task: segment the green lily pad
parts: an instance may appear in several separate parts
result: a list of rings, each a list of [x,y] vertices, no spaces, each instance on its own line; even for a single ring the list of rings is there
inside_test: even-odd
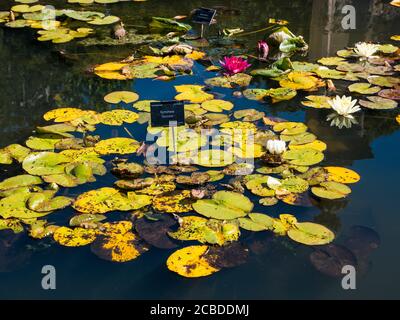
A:
[[[243,121],[247,121],[251,122],[260,120],[261,119],[265,116],[265,113],[263,112],[258,111],[255,109],[242,109],[244,110],[235,111],[234,113],[234,117],[237,119],[242,119]]]
[[[250,75],[242,73],[240,73],[230,76],[226,76],[216,77],[204,80],[207,85],[221,87],[227,88],[242,87],[247,87],[250,83],[252,79]]]
[[[271,89],[267,90],[267,96],[271,97],[273,103],[289,100],[293,99],[297,94],[297,91],[293,89],[289,88],[274,88],[276,89]]]
[[[54,150],[56,145],[62,138],[63,137],[55,134],[41,134],[43,135],[33,136],[29,137],[27,141],[26,142],[27,147],[31,148],[33,150],[38,150],[42,151],[49,150]]]
[[[307,245],[324,245],[329,243],[333,241],[335,237],[334,233],[326,227],[315,223],[305,222],[303,223],[296,223],[294,228],[290,228],[287,233],[290,238],[295,241]]]
[[[280,139],[287,142],[290,142],[289,146],[297,145],[301,145],[310,143],[314,142],[317,138],[314,134],[307,132],[302,133],[297,135],[280,135]]]
[[[247,99],[252,100],[262,100],[267,96],[268,92],[268,90],[264,89],[247,89],[243,91],[243,94]]]
[[[367,79],[369,83],[377,86],[386,87],[392,88],[393,87],[400,84],[400,79],[396,77],[391,77],[375,76],[371,76],[367,78]]]
[[[399,47],[395,46],[391,44],[382,44],[384,45],[379,45],[378,50],[379,51],[385,54],[392,54],[399,50]]]
[[[362,94],[374,94],[380,91],[381,89],[380,87],[376,86],[371,86],[371,84],[369,83],[355,83],[351,85],[348,88],[350,92],[356,92]]]
[[[213,195],[212,199],[199,200],[192,205],[194,210],[200,214],[207,217],[216,219],[221,220],[230,220],[246,216],[253,208],[253,204],[248,198],[241,194],[233,192],[227,191],[218,191]]]
[[[331,107],[328,102],[329,101],[332,99],[326,96],[322,96],[310,95],[311,96],[306,96],[306,99],[309,101],[302,101],[301,104],[307,107],[310,107],[320,109],[331,109]]]
[[[346,74],[343,72],[335,70],[329,69],[318,69],[316,72],[316,74],[320,77],[324,79],[340,79],[344,78]]]
[[[61,196],[54,197],[54,192],[49,190],[37,193],[33,193],[29,198],[27,202],[27,207],[31,210],[37,212],[47,212],[56,210],[64,208],[72,204],[73,200],[72,198]]]
[[[2,191],[10,189],[16,188],[41,184],[43,182],[41,178],[40,177],[24,174],[23,175],[19,175],[12,177],[6,179],[1,182],[0,183],[0,190]]]
[[[113,24],[121,20],[120,19],[120,18],[116,16],[108,16],[104,17],[96,17],[92,20],[86,22],[89,24],[94,25],[106,25]]]
[[[321,182],[319,186],[314,186],[311,190],[313,194],[320,198],[329,199],[333,200],[334,199],[339,199],[344,198],[349,194],[351,193],[351,189],[346,185],[341,183],[330,181],[326,182]]]
[[[287,160],[292,164],[302,166],[309,166],[314,165],[320,162],[324,159],[324,156],[322,152],[312,149],[305,148],[303,149],[297,149],[285,151],[283,154],[283,159]]]
[[[152,20],[150,24],[150,29],[154,31],[172,32],[173,31],[182,31],[186,32],[190,30],[191,30],[191,26],[187,24],[181,23],[173,19],[164,18],[160,17],[152,17]]]
[[[362,106],[369,109],[380,110],[388,110],[395,109],[398,105],[399,104],[395,101],[377,96],[370,96],[366,98],[370,101],[362,100],[360,100],[359,103]]]
[[[326,57],[318,60],[318,64],[319,63],[326,66],[332,66],[339,65],[346,61],[346,60],[341,57]]]
[[[274,125],[273,129],[275,132],[279,132],[283,135],[296,135],[301,134],[307,131],[307,127],[304,123],[298,122],[281,122]]]
[[[64,172],[65,167],[67,163],[71,162],[70,158],[61,154],[56,153],[52,152],[40,152],[38,153],[32,153],[25,158],[22,164],[23,169],[30,174],[39,176],[44,175],[59,174]]]

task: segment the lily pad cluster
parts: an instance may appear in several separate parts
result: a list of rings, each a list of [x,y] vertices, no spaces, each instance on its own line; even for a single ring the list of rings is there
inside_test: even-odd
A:
[[[69,42],[75,39],[87,37],[95,32],[92,26],[98,26],[115,24],[120,21],[120,17],[105,14],[101,12],[93,11],[84,11],[69,9],[58,9],[40,4],[36,4],[31,1],[25,1],[21,4],[17,4],[11,7],[9,11],[4,11],[0,12],[0,23],[4,23],[4,26],[11,28],[26,28],[39,29],[37,32],[37,39],[40,41],[51,41],[56,44]],[[71,21],[79,22],[82,26],[75,29],[68,27]],[[117,1],[103,0],[95,0],[104,3],[116,2]],[[86,1],[85,4],[90,4],[94,1]]]

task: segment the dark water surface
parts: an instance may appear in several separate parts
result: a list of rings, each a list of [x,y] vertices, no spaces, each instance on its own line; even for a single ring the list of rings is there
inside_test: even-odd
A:
[[[299,106],[304,94],[291,101],[273,105],[257,103],[249,100],[232,98],[230,90],[218,90],[239,109],[252,107],[283,118],[306,122],[312,132],[329,145],[324,164],[342,165],[354,169],[362,176],[362,180],[352,187],[353,192],[345,201],[323,202],[317,207],[309,208],[292,207],[281,203],[271,208],[257,206],[254,212],[264,212],[276,216],[281,213],[293,213],[300,221],[315,221],[330,227],[337,235],[336,244],[344,244],[356,225],[371,228],[380,236],[380,246],[362,257],[357,278],[357,289],[344,291],[340,280],[320,274],[310,263],[309,256],[313,249],[295,243],[286,238],[273,238],[265,234],[249,235],[246,241],[251,245],[253,254],[247,264],[233,269],[227,269],[209,277],[197,279],[184,279],[167,270],[165,262],[172,251],[153,249],[132,262],[117,264],[101,260],[91,253],[89,247],[75,248],[62,247],[47,240],[39,241],[30,239],[24,234],[14,236],[5,231],[0,231],[0,298],[89,298],[238,299],[251,299],[400,298],[400,256],[399,171],[400,155],[399,149],[400,127],[394,119],[398,112],[375,112],[365,111],[357,116],[359,124],[347,129],[332,128],[325,120],[327,114],[326,110],[306,110]],[[23,142],[37,125],[43,124],[42,114],[58,105],[78,107],[102,111],[112,108],[101,100],[105,94],[115,90],[134,90],[143,99],[169,100],[176,94],[173,85],[187,83],[202,84],[205,78],[210,76],[200,64],[195,66],[195,76],[180,77],[172,82],[141,80],[123,82],[102,80],[84,72],[90,64],[122,59],[132,52],[132,46],[113,48],[86,48],[73,44],[55,46],[35,41],[32,31],[0,28],[0,147],[16,142]],[[289,20],[294,33],[303,35],[311,48],[306,60],[311,61],[329,55],[358,41],[386,41],[399,31],[400,10],[389,6],[386,1],[361,0],[357,1],[316,0],[292,1],[270,0],[220,0],[212,1],[149,0],[144,2],[114,4],[106,6],[108,12],[122,17],[128,27],[142,28],[151,16],[171,17],[184,14],[199,6],[225,6],[210,34],[215,34],[218,28],[242,28],[248,31],[261,28],[269,17]],[[52,291],[41,290],[41,267],[46,264],[55,265],[57,272],[57,289]],[[357,29],[348,31],[341,30],[341,8],[346,4],[353,4],[357,11]],[[108,174],[96,182],[69,190],[69,196],[106,185],[111,185],[115,178]],[[105,138],[117,135],[126,137],[126,131],[99,126],[98,132]],[[49,220],[66,223],[73,212],[71,208],[56,213]],[[138,141],[145,138],[144,126],[132,125],[128,127]],[[261,34],[244,38],[242,47],[252,48]],[[0,178],[14,175],[16,169],[1,165]],[[67,1],[46,1],[61,9]],[[0,10],[8,9],[12,0],[0,2]],[[256,88],[266,85],[258,79],[252,82]],[[104,10],[104,6],[98,5],[89,8]],[[58,50],[65,50],[67,56],[60,55]],[[74,9],[79,5],[68,5]]]

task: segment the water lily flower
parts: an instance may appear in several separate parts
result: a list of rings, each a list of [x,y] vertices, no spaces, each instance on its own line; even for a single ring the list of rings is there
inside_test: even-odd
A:
[[[267,143],[267,150],[272,154],[278,154],[276,155],[282,154],[285,150],[286,152],[286,145],[285,141],[279,140],[268,140]]]
[[[258,42],[258,46],[257,44],[259,54],[259,58],[263,60],[266,60],[268,56],[269,52],[269,47],[266,41],[262,40],[261,40],[259,41]]]
[[[379,46],[375,44],[371,44],[363,42],[359,43],[358,42],[355,46],[354,52],[359,56],[363,58],[368,58],[373,56],[378,50]]]
[[[357,105],[357,100],[352,100],[352,98],[350,97],[343,96],[341,97],[337,96],[333,99],[328,101],[329,104],[336,113],[346,118],[353,119],[354,119],[353,115],[352,114],[357,112],[361,110],[361,108]]]
[[[248,63],[246,59],[241,58],[241,57],[232,56],[230,57],[224,57],[223,61],[220,61],[221,65],[224,69],[225,71],[224,75],[232,75],[243,72],[252,65]]]

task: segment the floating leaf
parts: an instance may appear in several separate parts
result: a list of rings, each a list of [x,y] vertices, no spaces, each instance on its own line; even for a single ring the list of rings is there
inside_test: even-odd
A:
[[[41,152],[37,153],[32,153],[25,158],[22,164],[23,169],[30,174],[39,176],[44,175],[59,174],[64,173],[64,170],[67,163],[71,162],[70,158],[62,154],[51,152]]]
[[[247,89],[243,91],[243,94],[247,99],[252,100],[263,100],[267,95],[269,91],[266,89]]]
[[[207,85],[221,87],[225,88],[246,87],[251,83],[252,77],[249,75],[242,73],[237,73],[237,74],[230,76],[224,76],[206,79],[205,82]]]
[[[246,183],[246,188],[252,192],[254,194],[263,197],[270,197],[275,195],[275,190],[271,189],[268,183],[271,178],[272,177],[255,174],[257,175],[254,175],[245,177],[249,180]]]
[[[378,50],[378,51],[382,52],[386,54],[392,54],[399,50],[399,47],[395,46],[391,44],[382,44],[384,45],[379,45]]]
[[[232,109],[234,105],[231,102],[223,100],[218,100],[214,99],[216,100],[209,100],[202,103],[201,106],[204,109],[211,112],[222,112],[225,110],[230,110]]]
[[[157,210],[162,212],[175,213],[181,213],[188,212],[192,210],[192,205],[190,200],[191,194],[189,190],[184,190],[179,192],[176,192],[170,195],[166,195],[155,197],[153,200],[153,208]]]
[[[309,143],[303,144],[298,145],[290,143],[289,145],[289,149],[293,150],[296,149],[312,149],[317,150],[322,152],[326,150],[327,148],[327,144],[319,140],[315,140]]]
[[[296,135],[301,134],[307,131],[307,129],[308,129],[306,125],[300,122],[281,122],[274,125],[273,128],[274,131],[279,132],[283,135]]]
[[[10,189],[22,187],[27,186],[31,186],[40,184],[43,182],[41,178],[40,177],[24,174],[23,175],[19,175],[6,179],[1,182],[0,183],[0,190],[2,191]]]
[[[56,210],[61,209],[70,205],[73,201],[73,199],[67,197],[61,196],[54,197],[54,191],[47,190],[42,192],[34,193],[31,195],[27,202],[27,207],[32,210],[36,212],[48,212]]]
[[[119,222],[103,223],[101,231],[91,246],[91,251],[99,257],[106,260],[116,262],[125,262],[130,261],[138,257],[139,255],[148,250],[147,245],[136,236],[132,231],[132,222],[128,221],[117,221]]]
[[[381,91],[378,94],[380,97],[393,100],[400,100],[400,89],[385,89]]]
[[[306,72],[301,72],[293,71],[287,75],[287,78],[280,81],[279,83],[281,87],[287,88],[295,90],[308,90],[313,88],[319,86],[319,79]]]
[[[100,122],[107,125],[121,125],[124,123],[132,123],[136,121],[139,117],[138,114],[132,111],[120,109],[115,109],[115,110],[104,112],[99,115]]]
[[[326,66],[331,66],[338,65],[346,61],[346,60],[340,57],[326,57],[318,60],[318,64],[319,63]]]
[[[301,148],[302,149],[297,149],[286,151],[285,152],[284,151],[283,158],[287,160],[292,164],[302,166],[310,166],[316,164],[320,162],[324,159],[324,157],[323,153],[317,150],[313,149]]]
[[[229,268],[238,266],[243,264],[247,261],[249,254],[248,249],[239,243],[235,242],[222,247],[218,246],[214,246],[210,247],[208,251],[204,254],[204,258],[208,261],[211,266],[218,268]]]
[[[93,223],[100,222],[106,219],[106,216],[98,214],[77,214],[79,215],[75,215],[70,219],[69,224],[70,226],[75,227],[82,226],[89,223]]]
[[[328,182],[321,182],[320,185],[312,188],[312,193],[318,197],[332,200],[335,199],[339,199],[344,198],[349,194],[351,193],[351,189],[347,186],[344,184],[338,182],[330,181]]]
[[[305,106],[320,109],[330,109],[331,107],[328,102],[330,100],[332,100],[329,97],[325,96],[321,96],[309,95],[311,96],[306,96],[306,99],[309,101],[302,101],[301,104]]]
[[[75,247],[87,245],[93,242],[96,238],[96,232],[92,229],[76,228],[72,229],[67,227],[60,227],[54,232],[53,236],[55,241],[61,245],[69,247]]]
[[[328,181],[332,181],[346,184],[357,183],[360,179],[360,178],[359,174],[352,170],[346,168],[340,167],[324,167],[328,174]]]
[[[292,88],[278,88],[274,89],[271,89],[267,90],[267,96],[271,97],[272,101],[272,103],[280,102],[281,101],[290,100],[294,98],[297,94],[297,91]]]
[[[263,112],[258,111],[255,109],[242,109],[244,110],[235,111],[234,113],[234,117],[237,119],[241,119],[244,121],[251,121],[249,122],[257,121],[261,119],[265,116],[265,113]]]
[[[316,74],[320,77],[324,79],[340,79],[344,78],[346,74],[343,72],[335,70],[329,69],[318,69],[316,72]]]
[[[396,77],[392,77],[374,76],[369,76],[367,79],[369,83],[377,86],[386,87],[392,88],[393,87],[400,84],[400,79]]]
[[[104,187],[99,189],[86,192],[78,196],[78,197],[73,205],[74,209],[83,213],[91,213],[95,214],[100,213],[104,213],[117,210],[124,211],[139,209],[150,204],[151,202],[151,197],[144,195],[138,195],[133,192],[129,192],[127,196],[124,195],[116,189],[107,187]]]
[[[213,95],[207,93],[202,90],[204,86],[194,85],[179,85],[174,87],[179,94],[175,97],[175,99],[180,100],[188,100],[193,103],[200,103],[213,99]]]
[[[381,89],[380,87],[376,86],[371,86],[371,84],[367,83],[357,83],[350,85],[348,88],[350,92],[356,92],[362,94],[374,94],[380,91]]]
[[[201,217],[193,216],[187,216],[182,218],[179,229],[175,232],[169,232],[168,235],[175,239],[185,241],[196,240],[202,243],[206,243],[223,245],[225,243],[229,241],[236,241],[239,237],[240,233],[238,228],[236,224],[212,220],[209,220]]]
[[[300,243],[307,245],[322,245],[327,244],[333,241],[335,237],[334,233],[327,228],[321,225],[313,223],[307,222],[302,223],[296,223],[294,228],[288,229],[287,235],[293,240]]]
[[[253,209],[253,205],[249,199],[241,194],[233,192],[225,191],[219,191],[213,195],[212,199],[199,200],[193,204],[193,209],[197,212],[207,217],[223,220],[229,220],[244,216]]]
[[[278,199],[277,199],[274,197],[267,197],[260,199],[259,202],[261,205],[266,206],[273,206],[278,203]]]
[[[96,112],[94,111],[83,110],[76,108],[60,108],[52,110],[51,110],[45,113],[43,117],[44,119],[48,121],[50,120],[54,120],[54,122],[66,122],[74,120],[83,117],[83,116],[96,114]]]
[[[87,21],[88,24],[97,25],[106,25],[113,24],[121,20],[120,19],[120,18],[116,16],[107,16],[105,17],[96,17],[92,20],[91,21]]]
[[[160,17],[152,17],[152,20],[149,26],[151,30],[156,31],[162,31],[166,32],[173,31],[189,31],[191,28],[191,26],[187,24],[181,23],[173,19],[164,18]]]
[[[141,100],[143,101],[139,101],[133,104],[133,107],[137,109],[138,110],[146,112],[150,112],[151,111],[150,108],[151,108],[150,106],[152,102],[160,102],[157,100]],[[186,109],[186,106],[185,107]]]
[[[360,99],[359,104],[364,107],[369,109],[386,110],[394,109],[398,106],[397,102],[393,101],[394,100],[387,99],[377,96],[368,96],[367,99],[371,101],[361,100]]]
[[[177,273],[182,276],[190,278],[208,276],[220,270],[211,266],[204,256],[208,249],[208,246],[202,245],[197,246],[191,246],[180,249],[174,252],[167,260],[167,266],[169,270]]]
[[[134,102],[139,99],[139,95],[134,92],[130,91],[114,91],[104,96],[104,101],[105,101],[112,104],[117,104],[121,102],[123,102],[127,104]]]
[[[112,138],[100,141],[95,145],[95,149],[94,150],[98,153],[103,155],[108,154],[128,154],[136,152],[136,151],[139,147],[139,143],[135,140],[130,138],[123,138],[117,137],[119,138]]]

